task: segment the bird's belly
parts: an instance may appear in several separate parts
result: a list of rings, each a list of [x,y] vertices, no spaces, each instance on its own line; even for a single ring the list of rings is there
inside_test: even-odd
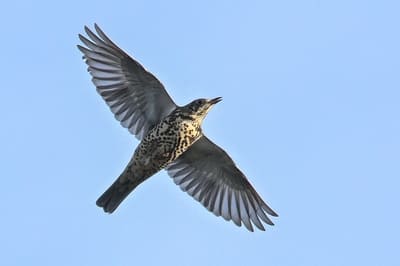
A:
[[[191,126],[183,123],[178,125],[169,125],[165,123],[162,123],[150,131],[146,137],[142,141],[136,149],[133,160],[133,171],[143,176],[149,177],[165,167],[176,159],[182,154],[199,138],[201,133]]]
[[[133,171],[137,172],[140,176],[150,176],[154,174],[163,168],[172,160],[175,144],[172,139],[154,139],[151,141],[145,143],[141,143],[136,150],[134,155],[133,162]]]

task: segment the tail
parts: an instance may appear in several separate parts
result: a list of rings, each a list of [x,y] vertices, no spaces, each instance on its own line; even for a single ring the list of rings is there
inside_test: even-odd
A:
[[[134,178],[133,179],[131,171],[124,171],[118,179],[100,196],[96,202],[96,205],[103,208],[105,212],[109,213],[113,213],[125,198],[141,183],[146,179]]]

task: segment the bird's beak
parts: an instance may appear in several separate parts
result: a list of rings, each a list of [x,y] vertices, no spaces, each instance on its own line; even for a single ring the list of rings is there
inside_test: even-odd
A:
[[[213,105],[221,101],[222,99],[222,97],[218,97],[214,98],[210,100],[209,99],[209,104],[212,105]]]

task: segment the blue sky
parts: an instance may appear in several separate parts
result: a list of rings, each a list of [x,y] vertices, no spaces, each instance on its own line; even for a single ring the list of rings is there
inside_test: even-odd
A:
[[[309,1],[135,1],[118,2],[102,1],[7,1],[0,10],[2,94],[0,144],[2,218],[0,222],[0,265],[323,265],[400,265],[399,193],[400,183],[400,68],[399,1]],[[224,100],[213,109],[204,123],[204,132],[230,154],[264,198],[280,215],[265,232],[250,233],[213,215],[179,189],[163,171],[143,184],[110,216],[95,205],[95,200],[123,170],[138,142],[115,119],[95,90],[76,46],[84,25],[98,23],[110,37],[160,79],[178,104],[184,104],[195,98],[223,96]]]

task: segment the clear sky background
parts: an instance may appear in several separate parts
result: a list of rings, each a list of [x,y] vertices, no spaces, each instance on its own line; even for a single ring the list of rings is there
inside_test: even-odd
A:
[[[0,148],[1,178],[0,265],[259,265],[365,265],[400,265],[400,106],[400,1],[314,1],[125,1],[8,1],[1,4],[0,12],[1,54],[1,115]],[[127,130],[121,127],[94,88],[76,45],[85,25],[98,23],[108,35],[162,81],[175,101],[182,105],[196,98],[221,96],[225,99],[211,111],[203,126],[205,133],[229,153],[265,199],[280,215],[266,231],[251,233],[210,213],[176,186],[164,170],[143,184],[110,216],[94,205],[97,198],[123,170],[138,142]]]

